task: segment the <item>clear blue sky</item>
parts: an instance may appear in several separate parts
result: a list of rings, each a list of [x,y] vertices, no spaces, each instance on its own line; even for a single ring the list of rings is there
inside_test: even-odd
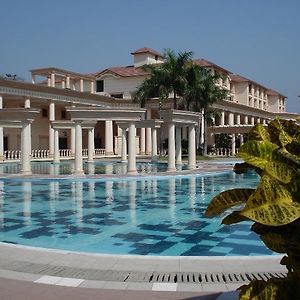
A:
[[[149,0],[51,0],[3,0],[0,4],[1,17],[0,22],[0,74],[12,73],[29,80],[29,69],[54,66],[80,72],[94,72],[112,66],[132,65],[131,51],[141,47],[147,46],[159,51],[169,48],[179,51],[194,51],[194,58],[205,58],[233,72],[244,76],[282,93],[288,97],[288,111],[300,112],[300,71],[300,0]]]

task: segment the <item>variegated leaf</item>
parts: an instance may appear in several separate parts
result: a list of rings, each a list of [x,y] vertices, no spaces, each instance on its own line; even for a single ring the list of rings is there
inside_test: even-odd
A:
[[[288,165],[284,163],[274,161],[270,161],[272,162],[267,163],[265,167],[265,172],[281,182],[285,184],[289,183],[292,179],[295,174],[296,174],[296,170]]]
[[[222,224],[227,225],[229,225],[249,220],[248,218],[239,214],[239,211],[236,211],[228,215],[222,220]]]
[[[265,127],[262,124],[258,123],[250,130],[248,137],[249,140],[266,141],[270,141],[270,137],[269,133]]]
[[[291,194],[287,188],[278,181],[273,179],[267,175],[264,175],[258,187],[254,193],[250,196],[244,208],[240,213],[242,215],[250,219],[259,223],[272,226],[276,226],[288,224],[294,221],[300,217],[300,203],[294,202]]]
[[[266,164],[269,162],[272,156],[272,152],[278,148],[278,146],[277,145],[267,141],[266,142],[262,141],[248,141],[242,146],[240,148],[238,156],[245,160],[248,163],[254,166],[259,168],[264,169]]]
[[[205,216],[210,217],[216,216],[231,207],[246,202],[249,197],[255,190],[256,189],[233,189],[231,190],[225,191],[220,193],[220,194],[213,198],[208,207],[205,213]]]

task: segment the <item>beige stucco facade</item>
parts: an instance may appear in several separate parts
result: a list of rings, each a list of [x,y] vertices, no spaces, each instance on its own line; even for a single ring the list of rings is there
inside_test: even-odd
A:
[[[70,120],[70,114],[66,108],[75,106],[122,108],[134,108],[139,105],[132,102],[132,96],[147,75],[140,66],[147,64],[160,63],[164,61],[160,53],[148,48],[143,48],[133,52],[133,65],[128,67],[119,67],[109,68],[94,74],[87,75],[52,67],[32,70],[32,83],[28,83],[0,80],[0,108],[20,108],[25,107],[36,108],[40,110],[31,126],[31,132],[32,138],[31,149],[45,151],[45,157],[52,159],[54,148],[54,133],[49,121]],[[222,133],[232,134],[233,140],[248,132],[253,125],[257,123],[267,124],[270,120],[278,116],[290,119],[297,118],[296,114],[286,113],[286,96],[239,75],[234,75],[230,72],[206,60],[194,60],[200,65],[224,76],[224,80],[220,80],[217,84],[228,89],[230,93],[227,99],[213,106],[220,113],[215,118],[213,126],[208,128],[208,143],[214,145],[214,135]],[[94,131],[95,154],[121,155],[122,130],[114,120],[110,121],[97,120]],[[0,138],[2,142],[0,146],[0,157],[7,159],[12,158],[8,152],[21,150],[21,131],[17,128],[5,128],[0,131]],[[137,153],[148,154],[151,148],[151,129],[135,129]],[[69,149],[68,156],[74,152],[74,130],[67,130],[58,130],[59,140],[61,150]],[[147,103],[146,119],[159,119],[158,102],[154,99]],[[88,148],[88,130],[82,130],[82,148]],[[161,140],[168,137],[168,124],[161,125],[160,132]],[[183,128],[180,135],[182,139],[188,139],[188,131]],[[172,100],[165,104],[166,109],[172,108]],[[199,119],[199,128],[203,125]],[[230,153],[235,154],[235,150]],[[103,90],[98,91],[99,87]]]

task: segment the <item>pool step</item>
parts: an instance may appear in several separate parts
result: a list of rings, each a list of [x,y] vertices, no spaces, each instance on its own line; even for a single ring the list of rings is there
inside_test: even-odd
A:
[[[63,266],[58,266],[36,263],[15,261],[11,262],[8,261],[1,264],[0,268],[12,271],[36,274],[82,279],[104,281],[127,282],[170,283],[180,283],[203,284],[218,284],[239,283],[243,284],[255,279],[260,280],[267,280],[271,278],[282,278],[287,276],[286,272],[254,272],[240,273],[236,272],[228,273],[217,273],[195,272],[153,272],[131,271],[103,270],[78,268]]]

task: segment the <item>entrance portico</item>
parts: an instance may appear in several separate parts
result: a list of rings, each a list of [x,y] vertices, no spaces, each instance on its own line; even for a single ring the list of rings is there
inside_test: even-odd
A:
[[[57,164],[60,160],[59,151],[59,130],[74,130],[75,132],[75,122],[73,121],[64,120],[62,121],[52,121],[51,123],[51,127],[54,131],[54,157],[53,162]],[[91,122],[83,122],[82,125],[82,129],[87,129],[88,131],[88,162],[92,162],[94,158],[94,149],[95,151],[94,142],[94,128],[97,122],[95,120],[94,122],[90,121]]]
[[[176,110],[162,110],[160,114],[164,122],[168,123],[168,171],[172,172],[176,171],[175,161],[176,155],[175,150],[177,146],[177,161],[180,161],[179,156],[181,153],[181,141],[179,144],[179,134],[177,137],[177,144],[175,148],[175,128],[178,130],[183,127],[188,127],[188,169],[195,169],[196,165],[196,151],[195,132],[195,128],[198,124],[201,114],[193,112]]]
[[[136,147],[135,140],[136,122],[141,120],[145,113],[146,109],[140,109],[136,108],[132,109],[122,108],[111,108],[89,107],[67,107],[66,111],[70,113],[71,117],[71,120],[75,122],[75,140],[76,144],[75,153],[75,174],[83,174],[82,161],[82,146],[82,123],[89,121],[121,121],[128,123],[129,130],[128,153],[128,165],[127,174],[136,174]]]
[[[40,111],[39,109],[21,108],[7,108],[5,109],[0,109],[0,126],[3,128],[9,127],[12,128],[21,128],[21,165],[22,163],[21,172],[24,175],[31,175],[31,167],[30,163],[31,149],[31,135],[30,126],[33,121]]]

